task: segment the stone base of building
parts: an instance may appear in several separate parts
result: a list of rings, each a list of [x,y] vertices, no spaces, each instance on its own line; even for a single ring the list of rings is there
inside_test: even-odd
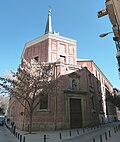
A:
[[[70,127],[69,123],[65,123],[67,124],[63,123],[60,122],[56,124],[53,122],[40,122],[42,123],[38,122],[39,123],[35,122],[37,123],[33,123],[32,127],[32,131],[47,131],[60,130],[69,129]],[[29,124],[27,124],[17,123],[17,128],[23,131],[28,131],[29,129]]]

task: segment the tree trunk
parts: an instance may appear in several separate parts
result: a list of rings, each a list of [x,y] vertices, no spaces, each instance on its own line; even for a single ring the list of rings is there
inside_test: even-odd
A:
[[[29,118],[29,134],[33,133],[32,132],[32,123],[33,111],[30,111]]]

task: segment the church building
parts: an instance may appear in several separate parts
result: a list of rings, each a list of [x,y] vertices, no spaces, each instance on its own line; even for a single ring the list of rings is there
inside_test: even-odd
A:
[[[97,77],[95,75],[89,68],[86,64],[77,60],[77,47],[76,40],[71,39],[66,37],[60,36],[58,32],[53,32],[52,29],[51,10],[49,10],[48,15],[45,32],[43,35],[25,44],[22,54],[21,59],[26,59],[29,63],[33,58],[38,62],[51,63],[55,63],[55,68],[54,68],[57,78],[59,75],[60,81],[57,87],[55,94],[51,95],[48,94],[47,97],[40,99],[40,103],[35,110],[33,114],[33,130],[52,130],[61,129],[76,128],[89,127],[97,125],[101,123],[105,123],[105,115],[107,115],[104,110],[103,97],[101,89],[101,80]],[[9,115],[13,118],[16,123],[16,126],[22,130],[28,130],[29,126],[28,115],[20,115],[21,113],[26,111],[21,105],[11,98],[9,106]],[[46,105],[44,107],[42,101],[44,101]],[[109,80],[104,77],[107,81]],[[116,114],[113,115],[115,118]],[[111,116],[112,117],[112,113]]]

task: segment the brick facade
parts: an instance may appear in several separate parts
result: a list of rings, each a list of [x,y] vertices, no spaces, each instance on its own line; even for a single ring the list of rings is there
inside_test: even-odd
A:
[[[39,62],[43,62],[47,64],[50,63],[54,63],[55,67],[53,70],[55,77],[57,80],[57,84],[56,88],[52,90],[54,92],[48,94],[48,109],[41,109],[39,104],[35,110],[33,114],[33,130],[46,130],[65,129],[70,128],[85,127],[97,125],[101,123],[104,123],[107,115],[105,111],[105,98],[103,92],[106,83],[108,87],[110,92],[112,91],[112,86],[97,66],[93,62],[89,61],[76,61],[76,49],[77,51],[76,41],[65,37],[60,36],[55,33],[49,33],[49,27],[48,29],[48,33],[46,33],[42,36],[35,39],[25,44],[22,55],[22,59],[26,59],[29,63],[33,58]],[[28,130],[29,126],[29,121],[28,114],[25,108],[23,108],[20,104],[15,98],[11,97],[10,101],[9,110],[9,114],[15,122],[17,127],[23,130]],[[101,80],[103,81],[101,84]],[[113,114],[111,111],[111,115]],[[14,109],[14,114],[13,112]]]
[[[106,98],[107,92],[112,95],[114,95],[113,92],[113,86],[103,73],[93,61],[94,60],[78,60],[77,63],[79,66],[83,66],[88,68],[88,69],[100,82],[100,87],[102,94],[103,107],[104,113],[104,123],[111,122],[115,120],[117,116],[116,115],[116,108],[113,104],[106,102]],[[103,117],[103,116],[100,115],[100,116],[101,122]]]

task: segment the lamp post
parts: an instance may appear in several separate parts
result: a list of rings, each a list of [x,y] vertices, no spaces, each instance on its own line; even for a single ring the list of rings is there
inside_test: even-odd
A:
[[[117,51],[118,51],[119,48],[118,43],[118,38],[117,37],[113,37],[113,40],[115,43]],[[103,38],[112,33],[114,32],[108,32],[106,33],[100,34],[99,37],[102,38]]]
[[[113,37],[113,40],[115,43],[117,51],[120,51],[120,41],[119,37]],[[100,34],[99,37],[102,38],[103,38],[108,35],[114,32],[108,32],[106,33]],[[118,57],[117,58],[118,60]]]
[[[112,33],[114,32],[108,32],[106,33],[101,34],[98,36],[102,38]]]
[[[118,69],[120,73],[120,37],[113,37],[113,41],[115,42],[116,48],[117,50],[116,57],[118,61]],[[114,32],[108,32],[106,33],[100,34],[99,37],[103,38],[108,35]]]

